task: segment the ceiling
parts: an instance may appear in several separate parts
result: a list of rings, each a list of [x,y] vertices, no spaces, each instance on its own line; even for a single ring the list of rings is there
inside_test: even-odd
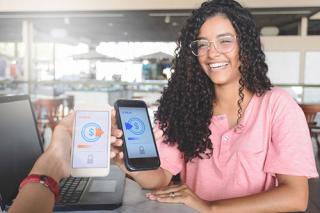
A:
[[[84,42],[94,46],[102,42],[117,41],[176,41],[178,34],[192,10],[136,10],[134,11],[102,11],[80,12],[0,12],[0,42],[13,42],[22,41],[22,21],[27,20],[33,23],[34,29],[34,41],[54,41],[75,44],[79,42]],[[320,11],[320,7],[308,7],[300,8],[250,8],[259,29],[265,26],[277,26],[280,31],[279,35],[298,35],[298,27],[302,17],[309,17]],[[316,20],[309,20],[308,27],[308,35],[320,35],[320,19]]]

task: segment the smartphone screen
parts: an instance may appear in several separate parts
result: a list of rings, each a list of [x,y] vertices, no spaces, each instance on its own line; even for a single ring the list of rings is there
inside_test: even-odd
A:
[[[109,117],[110,115],[108,111],[76,111],[75,120],[74,135],[73,139],[72,168],[76,169],[87,168],[104,168],[108,167],[109,154],[109,139],[108,134],[109,126]]]
[[[152,128],[151,128],[146,108],[138,107],[119,107],[119,112],[121,121],[122,129],[124,133],[124,137],[126,145],[128,157],[132,159],[133,158],[148,158],[157,157],[157,152],[152,133]]]

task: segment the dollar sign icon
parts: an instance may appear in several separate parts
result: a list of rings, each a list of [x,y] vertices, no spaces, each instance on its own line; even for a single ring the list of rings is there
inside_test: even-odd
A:
[[[94,130],[95,129],[91,128],[89,130],[89,135],[92,136],[94,135]]]
[[[83,126],[81,132],[81,137],[87,142],[94,142],[98,141],[101,136],[101,135],[103,132],[99,124],[92,122],[93,123],[88,123]]]
[[[134,124],[136,130],[140,129],[139,128],[139,125],[136,121]]]

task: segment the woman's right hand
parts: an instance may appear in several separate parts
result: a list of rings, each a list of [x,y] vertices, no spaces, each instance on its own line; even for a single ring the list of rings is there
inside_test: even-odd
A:
[[[112,110],[111,123],[111,147],[110,158],[114,160],[115,164],[119,166],[121,170],[122,170],[126,173],[128,173],[128,172],[124,164],[123,156],[124,156],[122,148],[123,140],[121,139],[123,132],[118,128],[116,120],[116,112],[113,108]]]

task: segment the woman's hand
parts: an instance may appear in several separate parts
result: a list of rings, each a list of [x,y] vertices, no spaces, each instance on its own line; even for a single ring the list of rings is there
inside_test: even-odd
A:
[[[201,212],[209,212],[210,208],[209,202],[206,201],[201,199],[195,194],[193,193],[187,185],[184,184],[180,185],[173,185],[145,194],[148,199],[160,202],[167,203],[182,203]]]
[[[128,173],[128,172],[124,164],[123,156],[124,156],[122,149],[122,146],[123,142],[121,138],[123,132],[118,128],[116,120],[116,113],[114,109],[112,110],[111,125],[111,147],[110,158],[114,160],[114,161],[120,168],[122,170],[126,173]]]

